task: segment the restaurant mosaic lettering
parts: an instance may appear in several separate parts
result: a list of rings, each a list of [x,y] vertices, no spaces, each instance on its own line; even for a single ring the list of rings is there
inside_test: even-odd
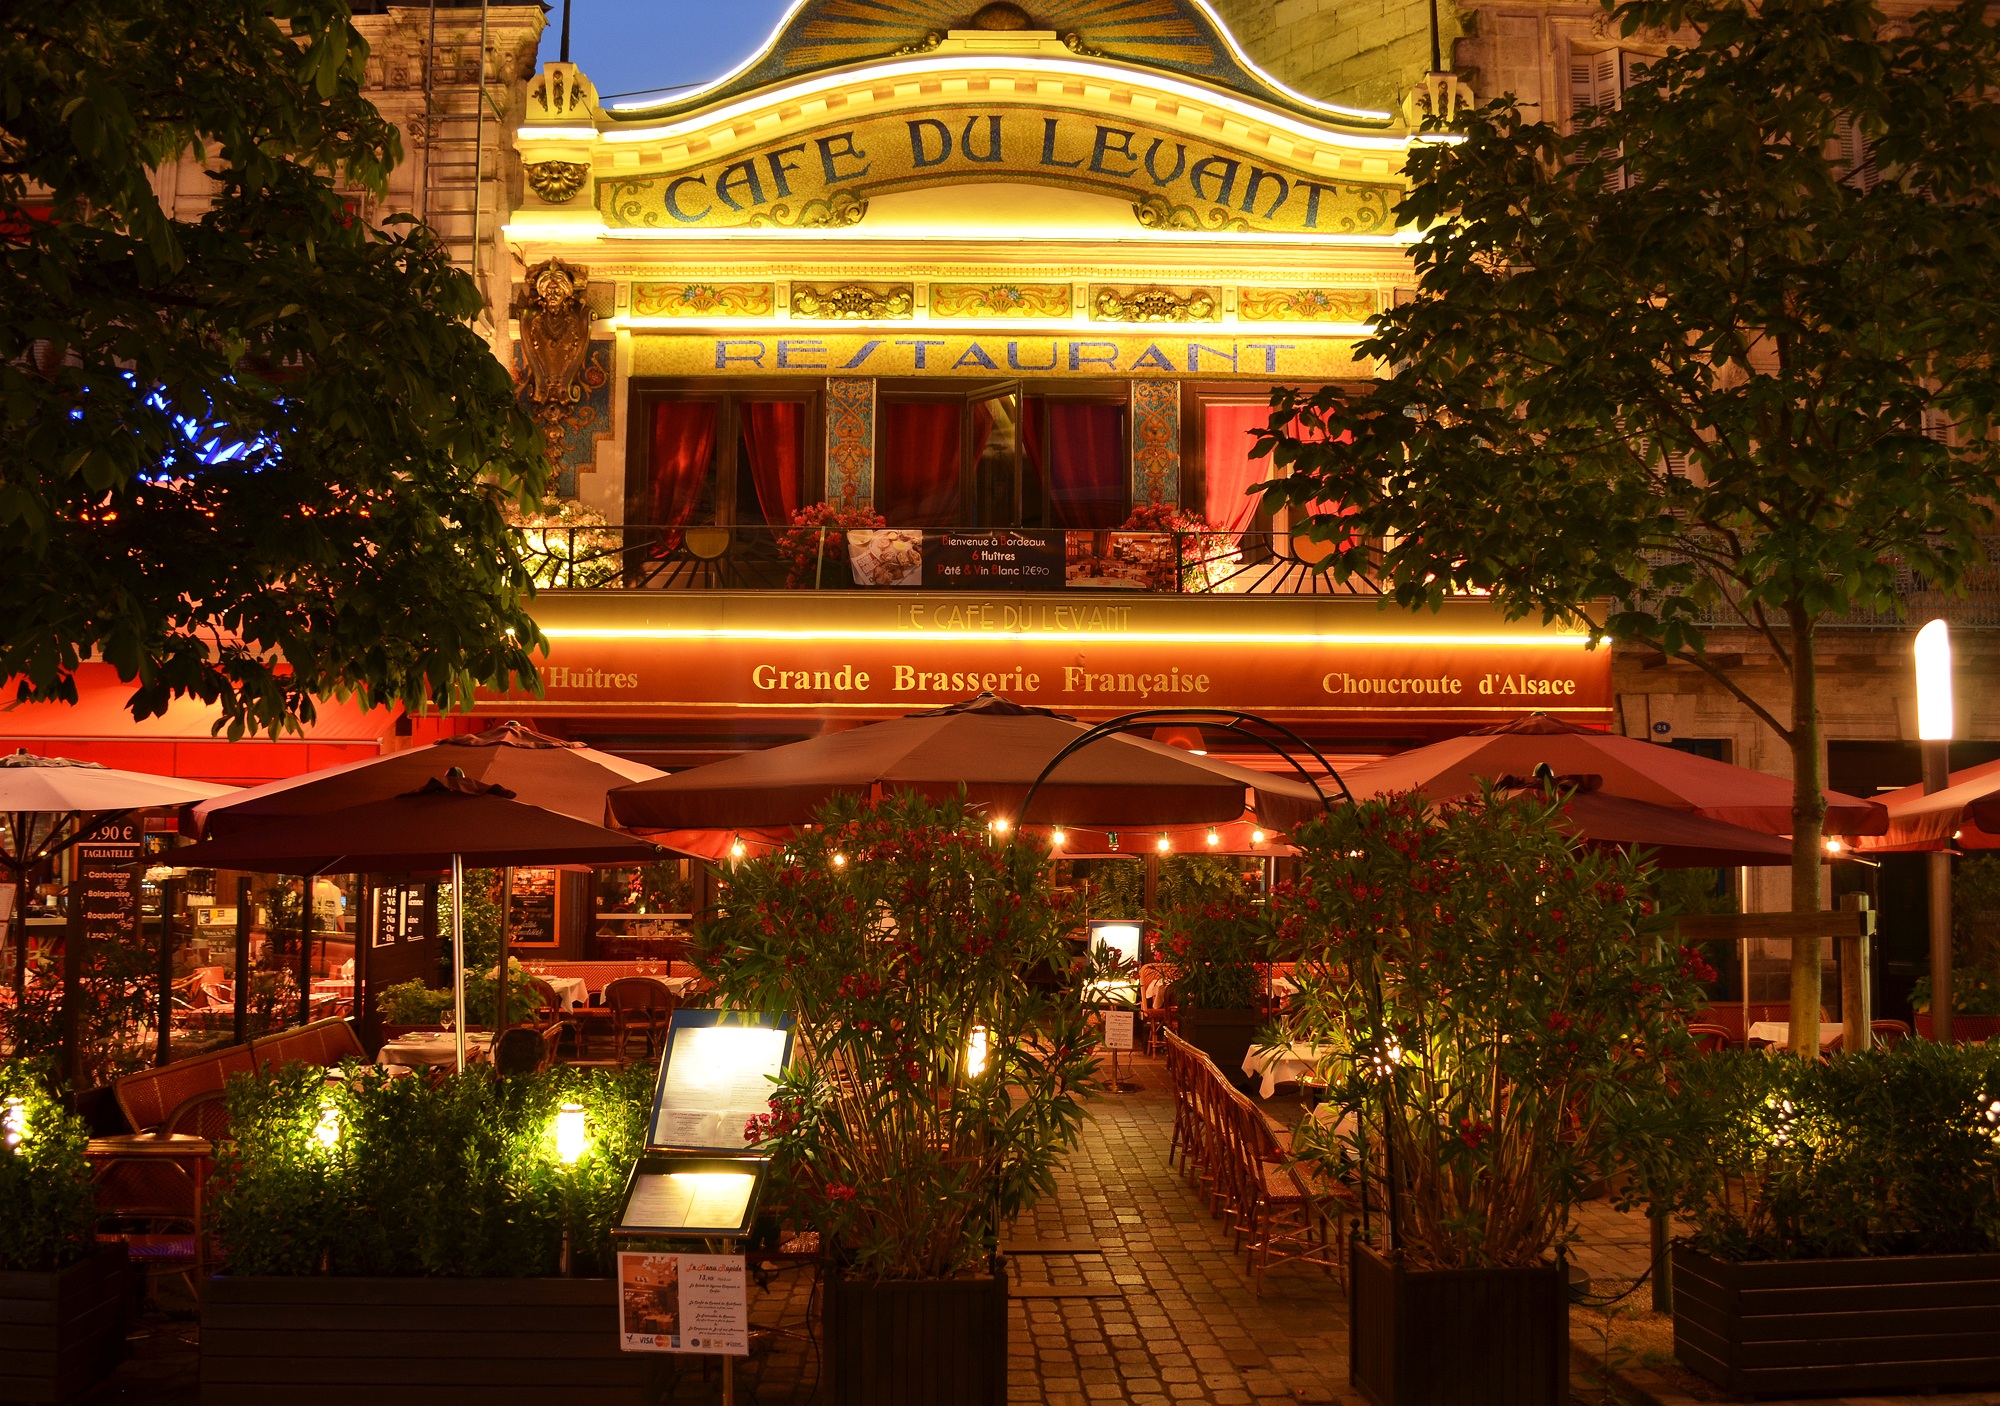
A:
[[[796,132],[720,161],[636,175],[598,177],[596,206],[611,228],[825,227],[861,223],[871,194],[907,188],[1003,179],[1077,187],[1130,199],[1138,223],[1146,227],[1211,231],[1387,234],[1399,187],[1392,183],[1340,180],[1240,148],[1202,141],[1130,119],[1105,123],[1098,115],[1038,106],[1026,109],[938,108],[923,116],[889,115],[824,132]]]
[[[986,377],[1011,371],[1051,376],[1170,378],[1196,374],[1206,379],[1284,377],[1307,381],[1348,378],[1367,373],[1354,354],[1354,337],[1237,337],[1221,333],[1185,336],[1108,333],[1069,337],[955,334],[912,327],[906,335],[823,332],[801,328],[797,333],[716,335],[642,329],[633,339],[633,375],[690,377],[732,372],[824,377],[830,373],[900,376]]]

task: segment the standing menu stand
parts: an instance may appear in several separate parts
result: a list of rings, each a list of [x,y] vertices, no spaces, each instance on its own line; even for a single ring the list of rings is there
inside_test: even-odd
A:
[[[734,1357],[748,1353],[746,1262],[741,1247],[757,1216],[770,1159],[744,1138],[748,1120],[768,1113],[771,1080],[783,1074],[792,1053],[793,1018],[785,1014],[683,1009],[674,1013],[663,1055],[645,1148],[632,1170],[612,1233],[619,1266],[621,1347],[625,1350],[722,1355],[724,1402],[732,1398]]]

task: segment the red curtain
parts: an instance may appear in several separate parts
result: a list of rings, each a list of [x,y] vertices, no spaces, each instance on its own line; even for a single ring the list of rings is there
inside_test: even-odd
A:
[[[802,502],[806,402],[755,401],[740,404],[741,437],[763,522],[775,525],[788,524]],[[739,504],[738,519],[744,520],[743,505]]]
[[[697,511],[713,470],[718,403],[711,401],[663,400],[655,402],[652,410],[649,521],[651,525],[678,526],[689,523]]]
[[[951,402],[908,402],[884,401],[879,408],[875,506],[890,527],[951,527],[959,523],[961,468],[961,406]]]
[[[1124,405],[1061,401],[1048,403],[1048,480],[1054,525],[1067,529],[1103,529],[1119,527],[1127,515],[1125,486]],[[1040,449],[1039,434],[1030,434],[1031,453]]]
[[[1268,480],[1276,474],[1270,458],[1252,460],[1249,455],[1254,443],[1249,432],[1268,423],[1269,407],[1262,404],[1210,404],[1203,406],[1204,461],[1206,470],[1205,515],[1210,524],[1234,535],[1247,529],[1256,515],[1261,499],[1245,491],[1252,485]]]

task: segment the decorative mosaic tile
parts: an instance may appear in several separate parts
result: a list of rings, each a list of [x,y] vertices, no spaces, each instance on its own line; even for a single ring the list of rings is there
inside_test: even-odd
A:
[[[1135,506],[1154,504],[1178,505],[1180,493],[1181,410],[1179,381],[1170,379],[1135,379],[1130,382],[1130,414],[1132,429],[1132,501]]]
[[[826,383],[826,501],[844,509],[862,509],[871,505],[876,417],[876,381],[872,378],[829,377]]]

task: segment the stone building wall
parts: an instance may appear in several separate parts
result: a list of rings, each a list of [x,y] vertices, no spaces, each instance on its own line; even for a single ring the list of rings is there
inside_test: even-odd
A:
[[[1284,83],[1317,98],[1350,106],[1395,112],[1412,86],[1431,68],[1429,0],[1214,0],[1214,7],[1255,63]],[[1438,0],[1441,42],[1447,55],[1464,28],[1453,0]]]

